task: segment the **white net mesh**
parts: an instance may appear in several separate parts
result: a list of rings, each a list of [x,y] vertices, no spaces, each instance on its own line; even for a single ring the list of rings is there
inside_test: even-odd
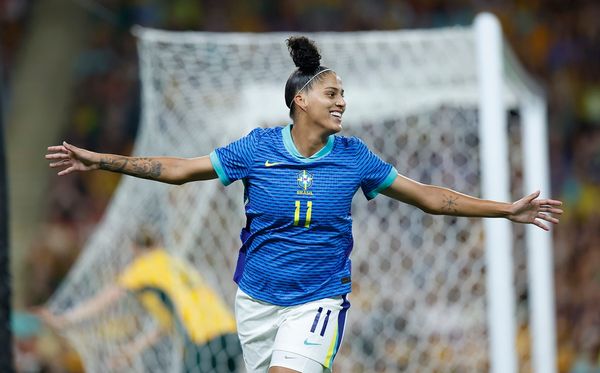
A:
[[[354,200],[353,292],[344,343],[334,366],[339,372],[485,372],[489,365],[485,299],[485,273],[482,224],[476,219],[431,216],[381,196],[368,203],[361,195]],[[348,105],[342,135],[357,135],[385,160],[395,165],[400,173],[423,182],[441,185],[472,195],[480,195],[477,87],[473,31],[470,27],[428,31],[348,33],[326,33],[310,35],[319,44],[325,65],[334,69],[343,80]],[[242,136],[257,126],[286,125],[289,121],[283,95],[284,83],[294,67],[284,44],[287,34],[253,34],[167,33],[148,30],[138,30],[143,93],[143,117],[134,152],[139,155],[167,155],[189,157],[203,155]],[[140,227],[152,226],[172,254],[191,262],[206,281],[231,307],[236,287],[231,279],[240,244],[239,231],[244,224],[241,182],[225,189],[218,181],[200,182],[179,186],[170,186],[128,177],[123,180],[104,219],[61,288],[51,301],[51,309],[58,313],[71,309],[115,282],[118,275],[131,262],[130,239]],[[157,323],[132,294],[94,316],[89,322],[75,324],[63,331],[83,357],[88,372],[123,371],[179,371],[187,365],[181,358],[185,346],[178,328],[167,329],[158,340],[124,360],[129,345]],[[505,99],[508,107],[516,102],[516,96],[509,83]],[[217,365],[217,373],[226,369]]]

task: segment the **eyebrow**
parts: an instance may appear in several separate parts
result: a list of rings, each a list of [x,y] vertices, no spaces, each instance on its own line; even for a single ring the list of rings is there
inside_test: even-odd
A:
[[[340,91],[340,89],[335,87],[328,87],[324,88],[325,90],[329,89],[337,91]],[[341,92],[344,93],[344,89],[341,89]]]

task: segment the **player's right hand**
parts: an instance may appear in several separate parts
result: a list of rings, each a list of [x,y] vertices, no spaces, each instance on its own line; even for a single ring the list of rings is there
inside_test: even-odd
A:
[[[55,146],[51,146],[47,148],[48,152],[45,156],[45,158],[52,161],[49,165],[52,168],[63,168],[58,173],[59,176],[65,175],[75,171],[85,171],[94,170],[99,168],[98,160],[99,156],[98,154],[72,145],[65,142],[61,145]]]
[[[64,328],[66,324],[66,320],[60,316],[53,313],[48,309],[44,307],[38,307],[31,310],[31,312],[35,315],[46,324],[51,327],[57,330]]]

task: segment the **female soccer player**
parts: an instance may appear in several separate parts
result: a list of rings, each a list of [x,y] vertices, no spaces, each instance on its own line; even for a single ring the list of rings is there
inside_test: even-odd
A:
[[[183,343],[181,361],[182,373],[229,373],[239,371],[242,353],[236,331],[234,318],[219,295],[207,285],[201,274],[186,261],[171,254],[156,242],[154,234],[145,227],[136,235],[132,247],[134,257],[127,267],[119,274],[116,283],[107,286],[94,295],[62,314],[56,315],[46,308],[36,310],[37,314],[49,325],[58,330],[87,321],[116,306],[118,302],[127,296],[133,296],[156,322],[156,328],[148,328],[135,339],[121,347],[119,353],[108,357],[108,365],[112,365],[115,370],[125,371],[132,358],[138,356],[151,346],[164,343],[163,338],[178,335]]]
[[[320,65],[320,55],[313,42],[303,37],[293,37],[286,41],[296,68],[288,79],[285,89],[285,100],[293,123],[283,127],[253,130],[246,136],[203,157],[187,159],[168,157],[140,158],[90,152],[66,143],[48,148],[47,158],[53,161],[49,166],[63,168],[58,174],[101,169],[174,184],[218,178],[225,186],[239,179],[244,179],[247,225],[241,230],[242,245],[234,278],[238,285],[236,300],[237,327],[248,372],[329,372],[341,342],[349,303],[346,298],[351,289],[349,254],[352,248],[351,200],[360,187],[369,200],[379,193],[417,207],[428,213],[473,217],[502,217],[518,223],[530,223],[548,231],[545,222],[559,223],[554,214],[561,214],[560,201],[539,198],[536,192],[513,203],[505,203],[479,199],[444,188],[420,183],[403,176],[373,153],[356,137],[335,136],[342,128],[342,120],[346,105],[341,78],[332,70]]]

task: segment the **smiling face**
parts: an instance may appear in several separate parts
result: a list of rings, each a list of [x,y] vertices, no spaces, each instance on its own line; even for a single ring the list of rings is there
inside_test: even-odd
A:
[[[332,133],[339,132],[342,128],[342,117],[346,107],[346,103],[344,97],[344,92],[341,78],[333,72],[328,72],[320,79],[313,84],[308,91],[299,93],[296,102],[307,116],[310,121],[327,132]]]

